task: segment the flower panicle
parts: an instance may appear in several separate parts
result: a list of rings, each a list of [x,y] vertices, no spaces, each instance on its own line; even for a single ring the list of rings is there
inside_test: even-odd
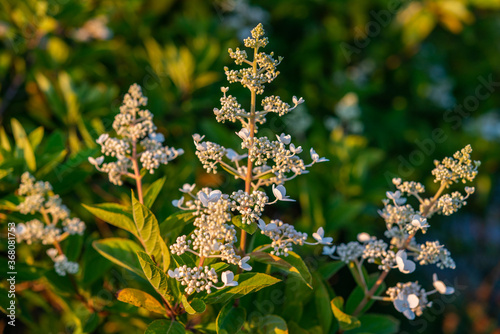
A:
[[[443,193],[451,184],[456,183],[473,181],[476,176],[480,162],[471,160],[472,147],[469,145],[454,154],[452,158],[448,157],[440,161],[435,161],[435,167],[432,173],[436,182],[440,183],[440,188],[433,197],[425,198],[426,189],[421,183],[413,181],[403,181],[399,178],[395,178],[391,181],[397,189],[393,191],[388,191],[383,201],[384,207],[379,212],[380,216],[384,219],[387,229],[384,234],[390,241],[389,243],[363,232],[358,235],[358,240],[332,247],[325,246],[322,253],[334,259],[349,263],[353,262],[359,264],[364,262],[376,264],[379,270],[386,273],[395,268],[403,274],[410,274],[415,271],[418,265],[433,265],[441,269],[455,269],[456,265],[449,251],[438,241],[427,241],[419,245],[416,236],[420,231],[424,235],[430,227],[428,220],[435,214],[451,215],[467,204],[466,199],[475,191],[474,187],[465,187],[465,195],[458,191]],[[422,314],[423,309],[431,306],[426,297],[434,293],[449,294],[454,292],[453,287],[447,287],[434,275],[434,283],[435,290],[427,292],[416,282],[401,283],[387,290],[388,297],[381,299],[392,301],[396,309],[409,319],[413,319]],[[418,207],[414,207],[409,200],[412,196],[418,203]]]
[[[238,266],[242,271],[253,270],[247,262],[251,259],[245,255],[245,239],[238,240],[237,227],[244,236],[245,227],[260,229],[261,233],[270,238],[271,243],[261,250],[271,249],[271,254],[286,257],[294,245],[329,245],[333,239],[325,236],[322,228],[312,235],[313,241],[307,242],[308,234],[296,231],[293,226],[276,219],[266,224],[263,215],[266,206],[282,201],[295,201],[286,192],[285,183],[308,172],[308,168],[317,163],[329,161],[316,153],[315,149],[310,149],[311,163],[306,163],[300,156],[303,152],[302,147],[293,144],[291,136],[285,133],[277,134],[273,137],[258,136],[258,125],[266,124],[266,116],[273,114],[282,117],[303,103],[304,99],[293,96],[291,103],[284,102],[279,96],[272,95],[258,99],[264,93],[265,85],[272,82],[279,74],[277,67],[284,58],[260,51],[269,44],[261,23],[251,31],[251,36],[244,40],[244,46],[254,51],[248,52],[239,48],[227,50],[236,65],[243,65],[240,69],[223,68],[229,83],[237,82],[250,91],[251,103],[249,108],[244,108],[237,98],[229,93],[229,87],[221,87],[221,107],[213,109],[217,122],[240,122],[242,127],[236,134],[241,143],[239,148],[229,148],[205,139],[204,135],[194,134],[193,139],[197,156],[207,173],[218,173],[221,167],[237,179],[245,182],[245,188],[226,194],[212,188],[203,188],[195,192],[196,185],[186,184],[180,189],[182,196],[171,204],[182,210],[190,210],[195,217],[194,224],[195,228],[191,235],[181,235],[170,248],[173,254],[193,253],[200,258],[199,264],[206,258],[216,258],[221,261]],[[192,288],[186,280],[186,292],[191,293],[208,290]],[[271,187],[268,195],[264,187]],[[238,242],[240,250],[236,251]]]
[[[134,176],[134,163],[138,164],[152,174],[162,165],[165,165],[185,152],[181,149],[176,149],[163,144],[165,140],[163,134],[157,132],[157,128],[153,121],[153,114],[143,107],[147,106],[148,99],[143,95],[141,87],[134,83],[125,95],[119,113],[115,116],[112,127],[118,137],[112,137],[107,133],[101,135],[95,142],[101,147],[102,155],[96,158],[89,156],[89,161],[98,170],[107,174],[111,183],[122,186],[124,176]],[[111,157],[113,161],[105,162],[106,157]]]
[[[18,195],[22,196],[22,201],[16,208],[21,214],[28,215],[36,214],[40,217],[16,225],[16,236],[17,242],[25,242],[29,245],[39,242],[44,245],[55,245],[59,249],[53,248],[49,249],[47,253],[54,263],[54,267],[57,274],[64,277],[67,273],[76,274],[79,269],[78,263],[70,261],[65,256],[60,250],[59,243],[66,239],[69,235],[83,235],[86,228],[85,223],[76,217],[70,217],[70,210],[63,204],[59,195],[53,193],[53,189],[50,182],[38,181],[28,172],[24,172],[21,177],[21,182],[18,191]]]

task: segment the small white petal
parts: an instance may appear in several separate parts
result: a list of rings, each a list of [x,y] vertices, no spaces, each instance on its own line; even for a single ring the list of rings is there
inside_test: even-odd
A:
[[[410,320],[414,320],[415,318],[415,313],[410,309],[406,309],[406,310],[402,312],[404,316]]]
[[[195,133],[194,135],[193,133],[193,137],[192,135],[194,141],[197,143],[204,139],[205,136],[204,135],[202,136],[198,135],[200,134]]]
[[[358,241],[362,243],[370,241],[371,237],[368,233],[364,232],[360,233],[357,236]]]
[[[408,297],[408,304],[411,309],[416,308],[418,306],[420,301],[417,295],[413,294],[410,294]]]
[[[204,192],[200,192],[198,195],[199,200],[202,202],[203,206],[207,207],[209,202],[208,197],[208,195]]]
[[[334,254],[336,249],[336,246],[328,247],[329,246],[324,246],[323,249],[323,255],[327,255],[330,256]]]

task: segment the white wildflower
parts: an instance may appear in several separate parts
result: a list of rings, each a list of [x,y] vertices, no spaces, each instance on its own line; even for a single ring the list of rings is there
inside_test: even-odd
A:
[[[234,281],[234,273],[230,271],[226,271],[222,273],[221,277],[223,284],[224,282],[224,287],[238,286],[238,282]]]
[[[443,281],[438,280],[437,274],[435,272],[433,275],[433,285],[436,290],[441,294],[446,295],[452,294],[456,291],[455,290],[453,287],[449,287],[445,285]]]
[[[275,196],[277,200],[282,201],[296,201],[294,200],[289,198],[289,196],[286,196],[286,188],[282,185],[278,185],[277,188],[274,184],[272,187],[273,194],[275,195]]]
[[[325,237],[324,235],[324,231],[323,227],[319,227],[321,228],[318,228],[317,232],[313,233],[312,236],[319,244],[329,245],[332,243],[333,239],[332,237]]]
[[[406,274],[411,273],[415,270],[416,264],[412,261],[407,259],[407,254],[405,250],[399,250],[396,254],[396,261],[397,267],[401,272]]]

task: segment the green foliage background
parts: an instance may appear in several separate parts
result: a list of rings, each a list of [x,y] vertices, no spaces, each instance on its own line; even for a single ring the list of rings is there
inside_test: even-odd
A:
[[[458,270],[441,274],[452,281],[456,276],[457,298],[413,323],[402,321],[402,328],[410,333],[492,333],[499,330],[498,275],[499,229],[500,85],[492,86],[490,94],[460,116],[456,105],[470,104],[485,79],[500,83],[500,0],[348,1],[314,0],[238,1],[234,0],[142,1],[0,0],[0,91],[1,149],[0,162],[1,222],[16,200],[13,195],[23,171],[30,170],[37,178],[49,181],[75,215],[86,221],[91,237],[81,241],[84,249],[95,239],[113,234],[108,225],[95,221],[80,203],[129,202],[129,187],[114,187],[86,161],[97,153],[96,139],[100,133],[108,131],[126,90],[134,81],[142,86],[156,121],[168,144],[186,150],[186,154],[145,180],[149,184],[160,174],[168,179],[153,210],[160,221],[176,210],[169,203],[178,197],[177,189],[185,182],[225,188],[236,181],[205,174],[195,156],[191,135],[198,132],[221,144],[230,143],[234,127],[216,123],[211,109],[219,105],[220,86],[227,86],[222,69],[230,63],[226,48],[241,46],[241,40],[258,21],[263,23],[276,54],[285,58],[280,67],[281,74],[269,90],[289,101],[294,94],[305,98],[305,106],[287,117],[288,121],[270,121],[272,132],[291,132],[302,147],[312,147],[331,162],[316,166],[312,172],[294,182],[288,192],[300,200],[295,205],[283,204],[278,217],[309,233],[321,226],[338,242],[351,240],[361,231],[380,235],[385,227],[376,213],[386,190],[392,190],[390,178],[397,175],[410,180],[419,180],[432,190],[432,161],[449,155],[469,143],[474,147],[473,159],[483,161],[476,185],[477,191],[458,218],[435,217],[432,222],[433,233],[453,252]],[[353,134],[347,121],[332,129],[340,101],[348,92],[357,94],[363,131]],[[39,323],[42,329],[58,325],[63,333],[65,320],[46,310],[51,307],[32,292],[26,292],[31,303],[26,321]],[[74,33],[90,19],[103,16],[112,35],[107,39],[76,40]],[[100,332],[123,332],[124,328],[141,328],[140,319],[111,319]],[[339,295],[355,283],[335,277],[330,281]],[[300,251],[314,263],[323,261],[319,249]],[[36,249],[19,248],[20,253],[35,264]],[[375,304],[376,313],[395,313],[391,305]],[[99,258],[104,270],[109,270],[109,263]],[[428,271],[421,281],[428,280],[432,273]],[[113,286],[119,287],[121,283],[110,279]],[[31,145],[24,144],[27,133]]]

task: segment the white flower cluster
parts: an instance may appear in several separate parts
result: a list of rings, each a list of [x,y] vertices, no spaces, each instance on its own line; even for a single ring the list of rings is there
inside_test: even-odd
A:
[[[104,155],[97,158],[89,157],[89,162],[102,172],[108,173],[109,180],[114,184],[121,185],[123,176],[135,175],[129,171],[134,168],[134,164],[138,159],[143,169],[147,169],[151,174],[163,164],[169,164],[167,163],[183,153],[183,150],[163,146],[164,138],[162,134],[156,132],[156,127],[153,122],[153,114],[148,110],[140,109],[147,105],[147,99],[143,94],[139,85],[133,84],[129,89],[128,93],[124,97],[123,103],[120,109],[120,113],[116,115],[113,124],[113,128],[119,138],[110,137],[109,134],[102,134],[96,141],[101,147],[101,151]],[[105,156],[116,158],[116,161],[105,163]]]
[[[226,67],[224,68],[227,79],[230,83],[239,82],[245,87],[256,92],[256,94],[262,94],[265,88],[264,84],[272,82],[276,78],[279,73],[276,69],[283,57],[279,57],[275,61],[273,53],[267,54],[263,52],[256,52],[254,60],[257,66],[257,70],[255,72],[251,67],[238,70],[230,70]],[[244,40],[245,47],[251,48],[257,50],[266,46],[269,40],[264,35],[264,30],[262,24],[260,24],[251,31],[252,36]],[[229,55],[234,59],[236,64],[248,63],[246,52],[238,50],[235,52],[229,48]]]
[[[239,284],[234,279],[234,274],[230,271],[223,272],[221,276],[223,284],[223,286],[219,287],[215,285],[219,282],[217,274],[214,268],[211,268],[207,266],[190,268],[185,265],[174,270],[168,270],[168,275],[173,278],[179,281],[181,285],[186,287],[185,292],[189,295],[195,292],[200,292],[205,291],[209,294],[212,288],[219,289],[232,286],[236,286]]]
[[[386,248],[389,246],[382,240],[371,239],[365,244],[362,257],[367,260],[368,263],[380,263],[378,267],[379,270],[389,270],[396,265],[396,255],[394,251]]]
[[[455,290],[451,287],[446,286],[445,283],[439,280],[436,274],[433,274],[433,282],[434,290],[428,292],[424,289],[416,282],[399,283],[395,286],[387,289],[386,294],[389,295],[389,300],[392,301],[396,310],[404,314],[408,319],[413,320],[417,316],[421,316],[424,309],[432,306],[432,302],[429,302],[427,297],[432,294],[437,293],[444,295],[453,294]]]
[[[181,284],[181,285],[186,287],[185,292],[189,295],[196,291],[196,292],[205,291],[210,294],[212,288],[218,281],[218,277],[215,269],[211,269],[207,266],[203,267],[198,267],[190,268],[185,265],[174,270],[175,271],[169,270],[168,272],[169,276],[178,280]]]
[[[463,206],[467,204],[466,200],[470,194],[468,194],[464,197],[460,192],[456,191],[450,194],[446,194],[440,197],[437,203],[438,212],[448,216],[456,212]]]
[[[378,269],[385,272],[396,269],[405,274],[412,273],[416,268],[416,263],[423,265],[433,264],[442,269],[446,268],[455,269],[455,263],[447,249],[437,241],[428,241],[420,245],[415,238],[418,232],[426,233],[429,228],[428,218],[435,214],[450,215],[466,204],[466,200],[474,191],[474,187],[465,187],[466,197],[457,191],[447,194],[442,193],[453,183],[472,181],[477,174],[477,168],[481,163],[471,161],[470,154],[472,150],[470,146],[454,154],[453,158],[445,158],[442,163],[435,163],[436,167],[432,173],[435,177],[435,182],[440,182],[440,188],[434,196],[429,198],[423,198],[424,186],[418,182],[410,181],[403,182],[398,177],[392,180],[397,189],[395,192],[388,191],[383,202],[384,208],[378,212],[384,220],[387,228],[385,236],[390,239],[390,244],[364,233],[358,234],[358,241],[331,247],[324,247],[323,254],[347,263],[356,262],[359,266],[365,261],[379,265]],[[429,306],[426,297],[429,293],[425,293],[417,283],[399,283],[397,287],[392,288],[387,291],[397,310],[401,312],[407,317],[411,319],[421,314],[423,308]],[[441,282],[434,279],[437,292],[442,293],[451,289],[446,290]],[[418,210],[407,202],[410,196],[415,198],[419,202]]]
[[[250,224],[259,220],[264,209],[269,199],[266,194],[262,191],[255,191],[249,194],[242,190],[237,191],[232,193],[230,197],[232,199],[231,206],[231,210],[239,212],[242,216],[242,222],[245,224]]]
[[[111,38],[113,34],[111,30],[107,26],[108,20],[105,16],[100,16],[86,21],[82,27],[75,30],[73,36],[76,40],[84,42],[88,42],[92,40],[107,40]]]
[[[357,260],[362,255],[364,251],[364,247],[358,242],[353,241],[346,244],[341,244],[337,246],[328,247],[326,246],[323,247],[323,254],[347,263]],[[333,256],[336,250],[338,257]]]
[[[18,194],[24,197],[24,201],[19,204],[17,208],[23,214],[41,214],[42,220],[36,218],[16,225],[16,234],[17,242],[25,242],[29,244],[40,242],[45,245],[53,244],[56,245],[70,235],[83,235],[86,227],[85,223],[78,218],[70,218],[70,211],[62,202],[61,198],[57,195],[53,194],[52,187],[48,182],[38,181],[31,175],[27,171],[21,175],[21,183],[18,190]],[[50,248],[47,253],[51,257],[54,262],[56,272],[63,277],[67,273],[76,273],[78,270],[78,264],[67,260],[64,254],[58,252],[55,248]]]
[[[52,191],[52,187],[49,182],[40,181],[36,181],[36,179],[27,172],[24,172],[21,177],[21,183],[18,190],[18,194],[24,197],[24,201],[19,204],[17,208],[22,214],[32,214],[39,211],[43,208],[46,201],[47,194]],[[67,208],[62,206],[58,209],[62,211],[67,211]]]
[[[440,245],[439,241],[432,242],[428,241],[424,244],[420,245],[419,244],[420,250],[416,259],[421,265],[434,264],[441,269],[448,268],[455,269],[455,263],[451,256],[450,252],[442,245]]]
[[[267,226],[264,221],[260,219],[259,224],[259,228],[261,229],[261,233],[267,236],[272,240],[271,247],[272,249],[271,254],[279,256],[283,255],[288,257],[288,252],[292,250],[292,244],[303,245],[306,241],[308,236],[307,233],[302,233],[295,230],[294,226],[284,223],[280,220],[272,220]]]
[[[209,141],[204,141],[205,136],[197,134],[192,135],[197,156],[205,170],[210,173],[217,173],[219,165],[236,178],[245,181],[245,190],[237,190],[228,195],[218,190],[204,188],[194,194],[195,185],[185,184],[180,190],[184,195],[171,203],[179,209],[193,211],[195,230],[189,235],[180,235],[170,249],[173,254],[180,255],[186,252],[192,253],[200,258],[199,263],[203,263],[205,258],[216,258],[247,271],[253,269],[248,263],[250,257],[244,255],[246,237],[241,238],[240,247],[241,251],[236,252],[237,234],[237,227],[241,229],[242,236],[246,236],[246,225],[257,225],[273,242],[263,249],[272,248],[271,254],[287,256],[293,244],[303,245],[330,244],[332,239],[325,236],[322,228],[311,236],[316,240],[312,243],[306,242],[307,234],[296,231],[294,227],[279,220],[273,220],[267,226],[261,217],[266,206],[281,201],[293,201],[287,194],[283,183],[305,173],[313,164],[329,160],[319,156],[312,148],[310,152],[312,162],[307,165],[298,155],[302,152],[302,148],[291,143],[291,136],[284,133],[276,136],[277,140],[256,136],[258,129],[257,124],[266,123],[266,114],[271,113],[283,116],[305,101],[301,98],[292,97],[293,106],[284,102],[277,96],[263,97],[260,102],[262,110],[258,106],[257,95],[264,94],[264,83],[270,83],[279,73],[276,69],[282,57],[275,61],[273,53],[267,54],[258,50],[267,45],[267,38],[263,38],[264,32],[261,24],[251,31],[252,36],[245,40],[245,46],[253,49],[254,58],[250,62],[246,51],[229,49],[229,54],[237,65],[249,65],[249,67],[238,70],[230,70],[226,67],[225,72],[230,83],[239,82],[251,91],[251,104],[249,109],[245,110],[234,96],[227,94],[229,88],[222,87],[221,108],[213,108],[218,122],[242,122],[242,129],[235,134],[242,140],[241,149],[247,151],[243,153]],[[187,293],[205,291],[216,283],[210,280],[200,283],[198,279],[192,279],[189,275],[201,274],[201,269],[185,268],[184,272],[173,271],[169,273],[171,277],[184,280]],[[265,191],[261,190],[263,186],[271,186],[275,200],[271,202]],[[228,286],[224,280],[229,278],[229,272],[223,278],[224,286]]]
[[[239,161],[246,158],[250,160],[252,166],[251,177],[254,190],[262,186],[279,185],[299,175],[307,172],[307,168],[311,167],[314,163],[329,161],[319,156],[312,148],[310,152],[312,160],[307,166],[298,155],[302,152],[302,148],[291,143],[291,136],[284,134],[277,136],[277,140],[272,140],[267,137],[253,137],[257,130],[257,124],[262,124],[266,122],[266,114],[273,113],[282,116],[288,113],[304,102],[302,98],[292,97],[293,106],[281,100],[280,96],[270,96],[262,98],[260,102],[263,110],[256,110],[257,100],[253,99],[253,106],[250,111],[244,109],[234,96],[227,94],[229,87],[222,87],[221,108],[213,108],[217,121],[222,122],[229,121],[233,122],[240,121],[244,128],[236,134],[242,139],[241,149],[248,151],[248,154],[239,154],[233,150],[208,141],[203,141],[204,136],[197,135],[193,136],[197,150],[196,154],[207,172],[217,173],[217,165],[221,164],[225,169],[230,171],[236,178],[245,179],[248,174],[248,163],[240,165]],[[271,82],[280,73],[275,69],[281,60],[274,60],[273,53],[267,54],[257,49],[267,46],[267,38],[263,37],[265,32],[260,24],[251,31],[252,36],[244,40],[244,46],[254,48],[254,58],[252,62],[248,60],[247,52],[238,48],[234,51],[229,48],[229,54],[238,66],[244,64],[250,66],[237,70],[230,70],[225,68],[229,83],[239,82],[253,93],[259,95],[263,93],[265,83]],[[224,161],[225,157],[230,161]]]
[[[426,307],[429,307],[433,304],[427,300],[427,292],[416,282],[409,282],[405,283],[399,283],[394,287],[388,288],[386,292],[392,300],[396,310],[404,314],[408,319],[413,320],[416,316],[420,316]]]
[[[196,150],[196,155],[202,164],[204,169],[215,174],[217,173],[217,165],[227,153],[227,150],[222,146],[218,144],[211,142],[207,141],[199,142],[205,137],[198,138],[195,134],[194,139]]]
[[[27,222],[17,224],[16,233],[18,242],[24,241],[29,244],[36,242],[41,242],[44,244],[51,244],[62,240],[69,235],[77,234],[82,235],[85,230],[85,223],[78,218],[69,218],[70,213],[67,207],[63,205],[59,195],[52,194],[52,187],[48,182],[38,181],[31,175],[27,171],[21,175],[21,183],[18,192],[18,194],[24,197],[24,201],[19,204],[17,208],[23,214],[32,214],[41,213],[45,220],[45,224],[38,219],[34,219]],[[56,226],[61,222],[64,232]]]
[[[322,227],[313,235],[314,243],[306,242],[307,234],[296,231],[294,227],[279,220],[272,220],[267,226],[261,218],[262,212],[269,199],[263,191],[254,191],[249,195],[245,192],[240,190],[234,192],[229,196],[218,190],[213,190],[209,188],[203,188],[195,194],[194,190],[197,185],[184,184],[180,191],[190,197],[186,201],[184,196],[178,200],[174,200],[172,204],[183,210],[190,210],[196,218],[193,223],[195,229],[189,236],[185,235],[179,236],[174,244],[169,247],[173,255],[181,255],[188,251],[201,258],[218,258],[223,261],[238,266],[243,270],[249,271],[253,268],[246,262],[251,258],[247,256],[242,257],[235,252],[235,244],[238,240],[235,226],[232,222],[233,216],[230,212],[235,212],[240,215],[244,224],[251,224],[257,222],[262,234],[267,236],[273,241],[269,247],[273,249],[270,254],[287,256],[293,244],[302,245],[330,244],[333,238],[325,237]],[[281,191],[286,192],[283,186],[279,186]],[[203,291],[194,289],[188,291]],[[176,275],[174,270],[172,275]],[[281,194],[277,189],[277,193]]]
[[[193,214],[196,218],[192,224],[196,227],[190,236],[190,240],[184,235],[177,238],[176,242],[170,248],[173,254],[180,255],[187,251],[193,253],[199,257],[218,258],[230,264],[238,265],[242,270],[251,270],[251,268],[247,263],[248,257],[241,258],[235,251],[234,245],[237,241],[235,226],[231,222],[232,217],[231,211],[236,209],[236,205],[233,205],[228,195],[224,194],[217,190],[213,190],[209,188],[204,188],[196,194],[192,194],[195,186],[186,184],[181,190],[192,198],[184,203],[184,197],[173,202],[174,206],[186,210],[193,210]],[[260,213],[250,212],[245,208],[246,215],[260,217]],[[233,197],[238,198],[237,193],[233,193]]]
[[[202,141],[205,136],[195,135],[193,136],[196,148],[196,154],[203,166],[208,172],[217,173],[217,165],[221,164],[232,171],[236,178],[244,179],[247,174],[247,168],[246,164],[240,165],[239,161],[246,158],[250,159],[253,164],[252,175],[252,181],[261,186],[269,186],[275,184],[281,184],[294,178],[299,175],[307,173],[307,169],[316,163],[325,162],[329,160],[321,157],[312,148],[310,151],[312,162],[306,165],[302,159],[297,155],[303,152],[302,147],[298,147],[291,143],[291,136],[286,134],[276,135],[277,140],[270,140],[267,136],[251,138],[248,129],[244,128],[236,134],[242,139],[241,148],[251,153],[247,154],[239,154],[232,149],[228,149],[218,144],[208,141]],[[223,158],[228,158],[226,163]],[[234,162],[234,166],[229,165]]]
[[[469,158],[472,151],[471,145],[467,145],[467,146],[453,155],[453,158],[447,157],[441,162],[436,160],[434,163],[436,167],[432,172],[435,177],[435,182],[445,182],[449,185],[453,183],[457,183],[460,181],[465,184],[468,181],[473,181],[477,174],[477,169],[480,165],[480,161],[473,161]]]
[[[67,257],[63,254],[59,254],[56,248],[51,248],[47,250],[47,254],[54,262],[54,268],[57,274],[61,276],[66,276],[66,274],[76,274],[79,270],[79,264],[75,262],[68,261]]]
[[[42,243],[47,244],[50,238],[46,237],[49,233],[47,233],[45,224],[44,224],[36,218],[25,223],[21,223],[17,224],[16,229],[16,235],[18,243],[24,241],[28,244],[32,244],[33,242],[42,241]]]

